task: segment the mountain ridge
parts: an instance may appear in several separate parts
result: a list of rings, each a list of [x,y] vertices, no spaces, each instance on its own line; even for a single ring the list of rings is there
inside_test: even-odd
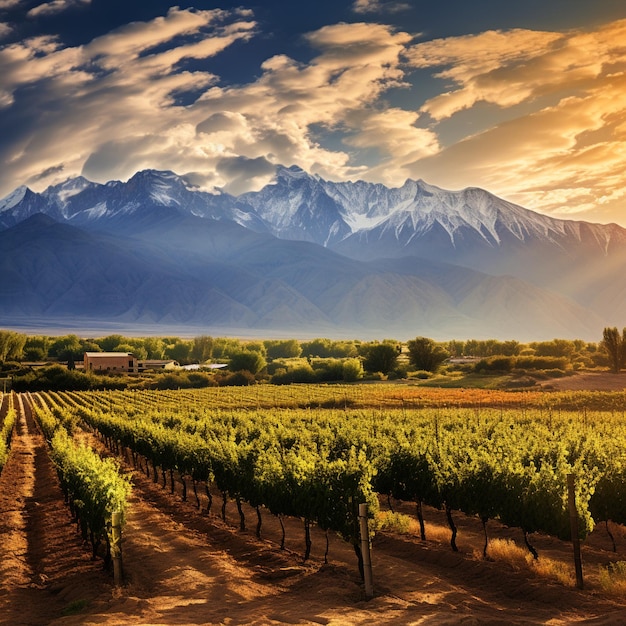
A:
[[[127,262],[143,277],[146,263],[166,275],[163,285],[177,277],[189,314],[163,294],[155,299],[137,288],[142,303],[132,303],[132,293],[117,293],[127,320],[170,318],[174,323],[229,324],[252,328],[295,329],[316,324],[326,331],[384,332],[394,329],[406,336],[420,334],[513,337],[516,330],[528,336],[578,336],[591,339],[601,333],[602,325],[617,325],[626,314],[626,230],[618,226],[554,219],[517,206],[476,187],[454,192],[409,179],[397,189],[363,181],[334,183],[292,167],[279,167],[274,181],[260,190],[239,195],[203,192],[172,171],[143,170],[124,182],[94,183],[80,176],[50,187],[38,194],[22,186],[0,201],[0,236],[39,213],[94,237],[103,256],[118,237],[126,241]],[[72,274],[74,261],[56,268],[62,283]],[[18,283],[19,271],[3,253],[0,260]],[[32,316],[63,309],[35,307]],[[0,317],[9,306],[0,296]],[[30,291],[26,300],[36,302],[37,293]],[[98,270],[114,282],[101,263]],[[103,279],[102,288],[116,290]],[[92,267],[91,280],[97,281],[97,272]],[[151,289],[162,292],[157,283]]]

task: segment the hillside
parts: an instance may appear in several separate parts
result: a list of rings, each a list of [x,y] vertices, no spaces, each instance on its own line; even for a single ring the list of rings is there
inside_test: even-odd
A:
[[[340,183],[325,181],[294,166],[278,168],[274,184],[236,197],[222,192],[201,191],[173,172],[142,171],[126,182],[93,183],[83,178],[71,179],[37,194],[22,186],[0,202],[0,265],[8,279],[0,292],[0,318],[47,319],[55,324],[69,315],[89,327],[100,321],[201,326],[223,332],[244,329],[313,334],[349,334],[366,337],[392,333],[402,338],[421,335],[443,338],[491,337],[541,341],[555,336],[596,340],[605,325],[620,325],[626,317],[626,231],[621,227],[553,219],[510,203],[478,188],[450,192],[420,181],[408,181],[398,189],[361,181]]]

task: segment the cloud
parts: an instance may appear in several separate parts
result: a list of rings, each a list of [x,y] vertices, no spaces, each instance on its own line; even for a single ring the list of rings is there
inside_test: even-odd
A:
[[[418,68],[441,68],[437,76],[445,81],[450,89],[424,103],[421,109],[435,120],[432,129],[454,127],[456,115],[465,110],[468,115],[482,103],[513,111],[508,119],[450,145],[437,154],[417,160],[407,168],[413,173],[445,186],[480,185],[523,205],[560,216],[585,216],[601,207],[604,216],[616,219],[622,210],[626,186],[626,178],[622,172],[625,155],[626,105],[626,20],[620,20],[588,31],[574,30],[563,33],[552,33],[517,30],[505,32],[492,31],[476,35],[417,43],[408,53],[409,63]]]
[[[513,119],[451,145],[434,156],[418,160],[409,167],[412,172],[444,186],[473,186],[478,181],[483,186],[522,205],[563,217],[576,215],[581,216],[599,207],[615,221],[621,215],[626,189],[623,165],[626,158],[626,75],[620,74],[599,79],[583,94],[564,97],[553,105]]]
[[[459,86],[427,101],[421,109],[439,121],[481,102],[490,102],[502,107],[508,107],[549,94],[576,87],[582,88],[602,74],[613,63],[624,63],[624,40],[626,36],[626,19],[600,27],[593,32],[573,31],[564,33],[542,32],[517,29],[506,31],[490,31],[475,35],[435,40],[417,44],[408,53],[409,62],[416,68],[444,67],[436,76],[447,81],[452,86]]]
[[[409,3],[387,0],[355,0],[352,9],[356,14],[379,13],[394,13],[409,10],[411,7]]]
[[[50,2],[44,3],[33,8],[28,11],[27,16],[31,18],[36,18],[42,16],[46,16],[60,13],[69,10],[83,8],[91,4],[91,0],[53,0]]]
[[[0,39],[4,38],[5,37],[13,31],[12,27],[8,24],[1,22],[0,23]]]
[[[255,36],[256,26],[249,11],[198,11],[173,8],[164,16],[150,21],[130,24],[79,47],[66,47],[54,36],[34,38],[0,48],[0,104],[9,115],[0,116],[0,159],[5,163],[1,192],[10,192],[16,181],[26,181],[62,161],[65,176],[79,172],[96,181],[130,177],[138,168],[151,167],[194,173],[194,180],[207,180],[214,186],[242,191],[258,185],[269,170],[244,178],[231,165],[295,163],[329,178],[354,177],[365,170],[361,163],[350,164],[349,146],[367,146],[385,133],[388,141],[379,149],[417,156],[437,143],[426,131],[394,129],[404,118],[398,109],[385,114],[376,107],[381,94],[390,88],[404,86],[400,58],[412,37],[383,25],[359,23],[330,25],[306,36],[318,54],[306,65],[282,54],[264,61],[257,81],[237,86],[221,85],[220,78],[204,68],[187,69],[187,60],[210,59],[236,42]],[[329,130],[347,138],[346,149],[324,147],[323,136]],[[410,113],[404,119],[409,126],[416,118]],[[181,94],[189,94],[184,106],[179,105]],[[39,184],[57,182],[53,174]],[[407,137],[416,143],[410,149]]]
[[[222,175],[228,182],[224,187],[225,191],[234,195],[238,195],[253,188],[259,187],[267,183],[270,178],[272,178],[276,170],[276,165],[271,163],[265,157],[259,157],[252,159],[244,157],[238,156],[236,157],[227,157],[218,161],[216,167],[217,172]],[[255,184],[257,178],[259,182]]]
[[[24,0],[0,0],[0,10],[5,10],[13,8],[21,4]]]
[[[204,59],[215,55],[235,42],[248,39],[255,28],[248,11],[197,11],[172,8],[166,16],[148,22],[131,24],[82,46],[65,48],[55,37],[36,37],[0,48],[0,106],[5,105],[0,120],[0,133],[3,137],[0,152],[3,168],[4,184],[27,180],[63,161],[67,175],[86,171],[97,180],[130,175],[142,166],[169,166],[169,160],[178,166],[185,162],[185,153],[193,158],[195,147],[185,143],[196,136],[195,127],[200,120],[189,114],[190,122],[185,123],[185,108],[176,106],[175,101],[180,94],[206,88],[215,82],[216,77],[208,71],[181,71],[180,64],[187,59]]]
[[[282,53],[263,60],[253,81],[233,86],[211,71],[211,59],[238,42],[244,43],[257,36],[259,27],[250,11],[199,10],[172,8],[163,16],[144,22],[132,23],[77,47],[67,47],[54,36],[40,36],[0,47],[0,196],[27,180],[38,188],[79,172],[96,181],[129,178],[136,170],[149,167],[187,173],[188,179],[204,188],[220,187],[236,194],[257,187],[271,177],[275,164],[294,164],[332,180],[363,179],[401,185],[408,176],[450,188],[481,186],[521,204],[557,215],[589,215],[592,208],[608,218],[615,216],[625,200],[626,92],[626,20],[564,33],[516,29],[426,41],[384,24],[360,22],[331,24],[304,36],[312,52],[306,63]],[[426,98],[411,83],[413,71],[430,74],[441,91]],[[404,96],[389,104],[390,93]]]

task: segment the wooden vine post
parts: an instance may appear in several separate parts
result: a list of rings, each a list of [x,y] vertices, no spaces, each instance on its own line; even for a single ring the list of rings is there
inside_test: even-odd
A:
[[[583,589],[583,579],[581,553],[580,544],[578,522],[578,517],[575,498],[575,478],[574,474],[567,474],[568,497],[569,511],[570,518],[571,534],[574,552],[574,560],[576,575],[576,584],[578,589]]]
[[[360,536],[361,542],[361,550],[363,561],[364,580],[366,597],[370,598],[374,597],[370,542],[368,523],[368,507],[366,503],[360,503],[359,508]]]
[[[121,586],[123,577],[122,564],[122,555],[121,542],[122,538],[121,523],[121,512],[117,511],[112,513],[112,530],[111,553],[113,562],[114,582],[115,586]]]

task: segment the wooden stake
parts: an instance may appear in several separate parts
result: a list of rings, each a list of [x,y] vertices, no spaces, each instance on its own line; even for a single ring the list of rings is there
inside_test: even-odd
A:
[[[368,507],[366,503],[361,503],[359,506],[359,515],[361,542],[361,549],[363,561],[364,578],[366,597],[371,598],[374,596],[370,543],[368,523]]]
[[[122,569],[122,557],[121,542],[122,538],[121,523],[121,512],[112,512],[112,534],[111,551],[113,563],[114,575],[114,584],[119,587],[122,583],[123,574]]]
[[[575,478],[574,474],[568,474],[567,477],[569,512],[570,518],[571,534],[574,552],[574,560],[576,575],[576,583],[578,589],[583,589],[583,579],[581,555],[579,535],[578,524],[578,517],[575,498]]]

